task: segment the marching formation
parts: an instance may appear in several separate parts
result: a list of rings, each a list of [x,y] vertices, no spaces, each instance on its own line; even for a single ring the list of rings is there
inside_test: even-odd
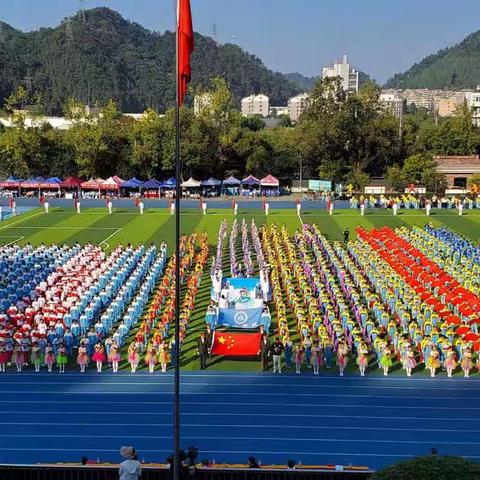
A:
[[[260,343],[247,350],[261,360],[262,369],[267,370],[273,360],[273,373],[281,373],[286,367],[299,374],[306,369],[318,376],[324,369],[337,369],[341,376],[356,369],[362,377],[378,369],[381,374],[389,375],[393,369],[403,369],[407,377],[425,369],[432,378],[443,370],[449,378],[457,371],[467,378],[480,367],[480,336],[478,330],[480,310],[480,247],[444,227],[381,228],[368,231],[358,226],[356,241],[329,242],[318,226],[305,224],[292,236],[285,226],[273,224],[257,227],[255,223],[234,219],[229,227],[227,220],[221,221],[209,275],[205,270],[209,257],[207,234],[181,236],[181,276],[180,347],[186,342],[190,326],[202,280],[212,280],[211,299],[205,315],[206,330],[198,342],[201,368],[205,368],[216,337],[232,343],[217,352],[234,352],[234,343],[248,338],[230,334],[224,328],[258,332],[249,338]],[[0,247],[0,373],[9,370],[20,373],[29,366],[36,372],[94,371],[100,373],[108,369],[114,373],[126,367],[132,373],[144,368],[149,372],[165,372],[175,359],[172,329],[175,316],[175,257],[167,254],[167,244],[118,247],[107,254],[97,245],[13,245]],[[231,278],[224,278],[224,268],[228,269]]]

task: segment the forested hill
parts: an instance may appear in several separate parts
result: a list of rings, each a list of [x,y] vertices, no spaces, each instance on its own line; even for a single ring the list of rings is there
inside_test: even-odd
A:
[[[43,105],[47,113],[60,113],[65,102],[70,96],[90,105],[101,104],[111,98],[119,102],[121,109],[126,112],[140,112],[150,106],[161,112],[174,103],[174,72],[175,40],[172,32],[158,33],[147,30],[138,24],[130,22],[117,13],[107,8],[96,8],[85,12],[86,22],[76,16],[54,28],[43,28],[36,32],[23,33],[3,23],[0,33],[0,102],[17,86],[30,84],[33,90],[41,95]],[[273,72],[265,67],[259,58],[246,52],[232,44],[218,45],[210,38],[195,33],[196,45],[192,60],[193,79],[192,86],[207,85],[210,78],[219,75],[227,79],[236,98],[261,92],[270,96],[272,104],[285,104],[289,97],[299,92],[298,87],[289,82],[282,74]]]
[[[425,58],[420,62],[412,66],[409,70],[402,74],[397,74],[388,81],[385,86],[388,88],[427,88],[454,89],[475,88],[480,82],[480,30],[467,37],[460,43],[452,47],[441,50],[435,54]]]

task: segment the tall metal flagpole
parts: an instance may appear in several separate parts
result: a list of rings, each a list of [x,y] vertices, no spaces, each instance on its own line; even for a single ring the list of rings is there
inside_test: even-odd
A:
[[[174,391],[174,480],[180,480],[180,295],[181,291],[180,276],[180,213],[181,181],[180,134],[180,109],[179,102],[180,98],[179,89],[179,37],[178,24],[179,6],[177,1],[175,2],[176,48],[176,76],[176,95],[175,118],[175,129],[176,133],[175,144],[175,174],[176,178],[175,201],[175,277],[175,293],[176,297],[175,304],[175,342]]]

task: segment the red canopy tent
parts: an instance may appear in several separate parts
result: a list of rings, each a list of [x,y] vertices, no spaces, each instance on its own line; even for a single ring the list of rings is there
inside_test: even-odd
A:
[[[103,190],[119,190],[121,186],[125,181],[117,176],[112,176],[100,183],[100,189]]]
[[[103,179],[99,178],[95,179],[91,178],[89,180],[81,183],[81,188],[87,190],[100,190],[100,186],[104,181]]]
[[[62,182],[60,183],[60,187],[63,188],[80,188],[81,186],[85,181],[84,179],[77,177],[72,176],[67,178]]]

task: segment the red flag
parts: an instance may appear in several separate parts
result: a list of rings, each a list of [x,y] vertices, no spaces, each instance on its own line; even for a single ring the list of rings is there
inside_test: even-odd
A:
[[[212,348],[212,354],[234,356],[254,356],[258,355],[262,335],[259,333],[235,333],[215,332]]]
[[[177,47],[178,63],[177,82],[178,80],[178,99],[179,105],[183,105],[183,100],[187,90],[187,85],[191,78],[191,74],[190,57],[194,49],[194,38],[190,5],[190,0],[178,0],[178,6],[177,15],[178,23],[177,27],[178,43]]]

